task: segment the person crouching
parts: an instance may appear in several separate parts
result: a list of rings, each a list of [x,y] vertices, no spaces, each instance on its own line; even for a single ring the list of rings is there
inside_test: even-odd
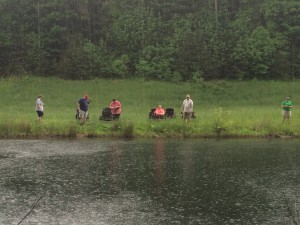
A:
[[[110,107],[112,115],[114,119],[119,119],[122,109],[121,110],[122,106],[120,102],[121,101],[115,100],[117,99],[112,99],[112,102],[110,103]]]
[[[162,107],[161,105],[158,105],[154,112],[154,116],[158,119],[163,119],[165,116],[165,111]]]

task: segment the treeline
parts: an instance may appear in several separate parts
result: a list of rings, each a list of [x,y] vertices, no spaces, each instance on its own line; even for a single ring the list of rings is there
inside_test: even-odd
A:
[[[65,79],[89,79],[97,77],[120,78],[139,76],[148,79],[158,79],[170,81],[199,81],[206,79],[287,79],[300,78],[300,55],[299,51],[300,37],[300,0],[50,0],[0,0],[0,75],[6,75],[35,74],[45,76],[57,75]]]

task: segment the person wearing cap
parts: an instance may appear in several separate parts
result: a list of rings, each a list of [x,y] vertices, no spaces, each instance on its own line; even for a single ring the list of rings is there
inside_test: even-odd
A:
[[[112,114],[115,119],[119,119],[121,113],[121,109],[122,107],[120,101],[116,100],[117,99],[112,99],[112,103],[111,101],[110,106],[111,112]]]
[[[183,118],[186,122],[190,119],[191,119],[193,112],[193,102],[190,98],[190,94],[186,95],[186,99],[184,100],[181,108],[181,112],[183,113]]]
[[[42,120],[44,113],[44,103],[42,101],[43,95],[40,94],[40,96],[39,94],[36,100],[36,111],[38,116],[37,120],[40,121]]]
[[[81,97],[77,103],[77,109],[80,121],[81,124],[85,123],[88,116],[88,105],[90,101],[89,97],[87,96],[89,95],[84,95],[82,98]]]
[[[286,100],[282,101],[281,106],[282,110],[283,122],[283,124],[286,118],[288,122],[289,125],[290,121],[289,120],[291,116],[291,110],[293,106],[293,103],[291,102],[289,97],[286,97]]]

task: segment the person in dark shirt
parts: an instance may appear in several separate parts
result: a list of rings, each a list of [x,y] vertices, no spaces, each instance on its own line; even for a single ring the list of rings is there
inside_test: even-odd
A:
[[[81,97],[77,103],[77,109],[81,125],[85,123],[88,116],[88,105],[90,101],[89,97],[87,96],[89,95],[84,95],[82,98]]]

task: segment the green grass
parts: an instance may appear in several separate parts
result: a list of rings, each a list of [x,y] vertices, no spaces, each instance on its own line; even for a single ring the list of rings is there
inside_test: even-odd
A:
[[[0,79],[1,108],[0,113],[0,137],[4,138],[37,137],[125,137],[193,137],[258,137],[287,135],[300,136],[300,116],[297,108],[298,96],[300,96],[300,81],[242,81],[215,81],[203,83],[169,83],[156,81],[130,80],[109,80],[99,79],[84,81],[72,81],[55,78],[46,78],[26,76],[20,78],[12,77]],[[76,102],[84,93],[88,93],[92,99],[89,109],[90,117],[89,121],[82,126],[75,121],[75,112]],[[122,113],[120,121],[114,122],[99,121],[99,116],[103,108],[108,106],[112,98],[118,98],[122,104]],[[159,104],[166,108],[170,107],[175,108],[176,118],[159,121],[153,121],[148,119],[149,110]],[[186,94],[191,94],[197,118],[186,124],[180,117],[180,108]],[[282,124],[280,104],[286,96],[290,96],[295,105],[290,125]],[[36,122],[35,103],[36,98],[39,93],[44,95],[43,101],[46,105],[44,120],[40,123]]]

